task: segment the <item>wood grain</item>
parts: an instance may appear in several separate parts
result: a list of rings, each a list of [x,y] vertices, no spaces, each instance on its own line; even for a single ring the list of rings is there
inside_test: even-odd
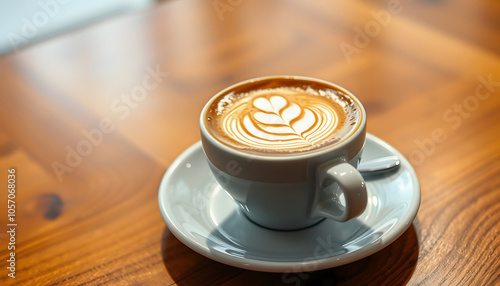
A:
[[[234,6],[219,16],[211,1],[163,1],[148,11],[117,17],[37,44],[0,58],[0,172],[3,182],[0,200],[0,285],[412,285],[500,285],[500,273],[500,75],[500,5],[495,1],[330,1],[215,1]],[[360,98],[368,112],[368,130],[397,148],[412,162],[419,177],[422,190],[421,206],[416,219],[407,231],[393,243],[379,252],[357,262],[326,270],[291,275],[248,271],[217,263],[192,251],[172,235],[161,218],[157,201],[158,187],[164,172],[179,154],[199,139],[198,116],[205,102],[216,92],[229,85],[249,78],[273,74],[293,74],[322,78],[345,86]],[[16,168],[16,220],[16,279],[8,278],[7,173],[8,168]],[[55,162],[67,165],[69,150],[78,148],[88,153],[79,160],[73,158],[71,170],[58,175],[54,168]],[[125,98],[143,85],[146,77],[154,87],[137,100],[127,103]],[[370,35],[363,45],[356,45],[356,31],[367,31]],[[347,57],[340,48],[343,43],[356,47],[356,52]],[[102,133],[103,120],[112,131]],[[400,13],[392,13],[389,7],[399,7]],[[95,134],[90,145],[80,142],[91,141],[88,134]]]

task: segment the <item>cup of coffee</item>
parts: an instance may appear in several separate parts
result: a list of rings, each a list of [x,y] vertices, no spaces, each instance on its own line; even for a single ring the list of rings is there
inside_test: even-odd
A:
[[[294,76],[270,76],[243,81],[221,91],[208,101],[201,113],[200,126],[203,149],[212,172],[218,183],[241,207],[241,211],[253,222],[264,227],[277,230],[296,230],[311,226],[326,218],[341,221],[347,221],[361,214],[367,206],[366,184],[356,168],[361,156],[366,134],[366,113],[360,101],[347,90],[333,83],[313,78]]]

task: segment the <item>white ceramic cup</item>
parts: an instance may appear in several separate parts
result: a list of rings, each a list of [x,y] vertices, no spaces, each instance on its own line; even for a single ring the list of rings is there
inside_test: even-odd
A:
[[[295,230],[311,226],[326,218],[343,222],[360,215],[366,207],[367,201],[366,185],[361,175],[356,169],[362,154],[366,133],[366,113],[361,103],[352,93],[335,84],[313,78],[293,76],[273,76],[244,81],[222,90],[207,103],[201,113],[200,122],[202,145],[212,173],[219,184],[241,207],[242,212],[252,221],[261,226],[277,230]],[[317,151],[277,156],[270,154],[252,154],[238,150],[220,142],[210,131],[206,121],[208,110],[213,102],[222,95],[237,90],[244,85],[253,85],[257,82],[273,80],[281,78],[292,79],[306,83],[319,83],[341,91],[353,99],[359,108],[361,115],[354,132],[337,144]]]

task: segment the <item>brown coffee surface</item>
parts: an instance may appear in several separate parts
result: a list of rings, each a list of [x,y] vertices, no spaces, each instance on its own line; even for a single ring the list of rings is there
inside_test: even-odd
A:
[[[251,153],[286,154],[312,151],[328,146],[334,145],[349,137],[359,124],[361,112],[354,99],[340,90],[335,89],[330,86],[302,81],[280,79],[266,84],[260,82],[254,85],[250,84],[237,87],[217,97],[212,103],[206,113],[206,124],[209,130],[217,140],[233,148]]]

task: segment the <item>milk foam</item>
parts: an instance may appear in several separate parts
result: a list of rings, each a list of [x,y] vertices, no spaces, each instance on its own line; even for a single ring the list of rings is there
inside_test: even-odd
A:
[[[293,87],[280,87],[276,88],[261,89],[239,94],[229,93],[219,99],[214,107],[215,116],[209,115],[213,125],[214,134],[220,140],[237,148],[255,152],[278,153],[301,152],[317,148],[326,144],[336,142],[349,135],[359,118],[359,111],[356,105],[350,97],[334,89],[316,90],[309,87],[305,88]]]

